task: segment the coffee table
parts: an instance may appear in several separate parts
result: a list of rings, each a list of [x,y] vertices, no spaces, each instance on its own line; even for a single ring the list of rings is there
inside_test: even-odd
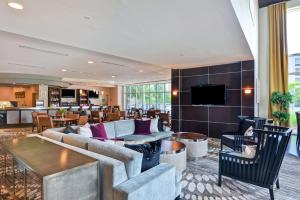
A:
[[[193,132],[177,132],[172,135],[175,140],[181,142],[185,144],[187,148],[187,153],[188,159],[194,160],[202,157],[207,155],[208,151],[208,143],[207,136],[204,134]]]
[[[162,140],[161,147],[160,163],[168,163],[174,165],[178,171],[184,171],[186,168],[187,159],[186,158],[186,147],[184,143],[173,140],[169,140],[165,139],[166,140]]]

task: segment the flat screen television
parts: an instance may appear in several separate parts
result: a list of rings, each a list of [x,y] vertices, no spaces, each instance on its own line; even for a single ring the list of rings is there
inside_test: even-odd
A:
[[[200,85],[202,86],[197,86],[191,87],[191,104],[194,105],[225,105],[226,103],[226,89],[225,85]]]
[[[99,94],[97,94],[97,93],[93,91],[89,91],[89,95],[88,93],[89,98],[99,98]]]
[[[75,90],[71,89],[63,89],[62,88],[61,93],[62,98],[75,98]]]

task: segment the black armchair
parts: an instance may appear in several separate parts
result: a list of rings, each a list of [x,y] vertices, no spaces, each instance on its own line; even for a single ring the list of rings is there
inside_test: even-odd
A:
[[[252,126],[254,129],[255,125],[255,121],[246,119],[243,119],[240,121],[239,130],[235,132],[228,132],[222,133],[221,140],[221,150],[223,150],[223,145],[224,145],[234,150],[237,150],[241,148],[241,143],[245,132],[248,128]]]
[[[264,123],[265,125],[266,120],[265,118],[242,116],[244,117],[239,117],[240,121],[239,124],[239,128],[237,131],[233,132],[226,132],[222,133],[221,140],[221,150],[223,150],[223,145],[224,145],[234,150],[241,150],[242,140],[245,137],[242,137],[248,128],[251,126],[255,129],[263,129]],[[248,137],[248,139],[253,139],[253,137]]]
[[[254,158],[245,157],[243,154],[235,152],[226,152],[220,151],[219,158],[219,186],[221,186],[222,180],[222,176],[228,177],[269,189],[271,200],[274,200],[273,187],[276,182],[276,186],[279,190],[279,182],[278,175],[282,161],[284,157],[285,153],[291,134],[292,130],[285,128],[283,132],[278,132],[270,130],[259,130],[255,129],[254,132],[256,136],[257,143],[256,144],[256,152]],[[282,130],[284,129],[269,126],[265,128],[276,130]]]

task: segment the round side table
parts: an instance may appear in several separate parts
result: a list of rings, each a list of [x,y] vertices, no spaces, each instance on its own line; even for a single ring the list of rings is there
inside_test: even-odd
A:
[[[185,144],[187,149],[187,153],[188,159],[194,160],[202,157],[207,156],[208,150],[208,140],[206,135],[204,134],[192,132],[177,132],[172,135],[175,140],[181,142]]]
[[[186,168],[187,160],[186,151],[186,147],[184,143],[173,140],[162,140],[161,147],[160,163],[168,163],[174,165],[178,171],[184,171]]]

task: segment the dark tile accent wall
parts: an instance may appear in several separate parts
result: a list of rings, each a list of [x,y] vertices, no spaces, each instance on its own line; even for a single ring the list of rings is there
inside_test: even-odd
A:
[[[254,115],[254,60],[245,61],[215,66],[193,68],[189,69],[172,69],[172,91],[178,91],[178,95],[172,95],[172,129],[175,131],[193,131],[203,133],[211,137],[221,138],[222,131],[223,132],[235,130],[238,128],[238,115]],[[222,106],[197,106],[191,105],[191,100],[190,87],[203,84],[226,84],[226,105]],[[251,89],[252,93],[249,95],[244,94],[244,88]]]

